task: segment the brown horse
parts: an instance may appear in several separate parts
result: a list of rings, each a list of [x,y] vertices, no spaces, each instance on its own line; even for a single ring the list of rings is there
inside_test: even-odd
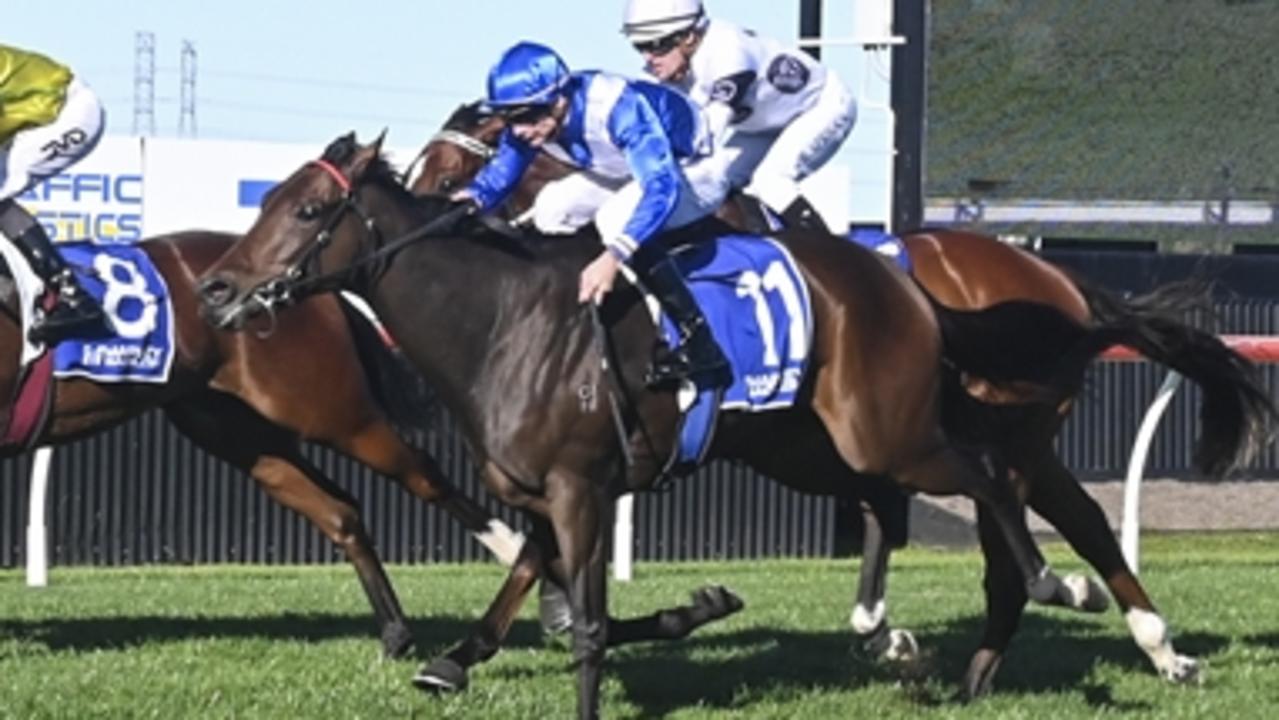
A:
[[[1127,322],[1134,328],[1154,325],[1193,339],[1192,343],[1171,353],[1165,345],[1135,336],[1134,342],[1153,359],[1173,366],[1201,385],[1205,394],[1204,417],[1235,417],[1234,427],[1203,422],[1204,446],[1220,449],[1206,452],[1218,458],[1244,457],[1231,443],[1261,437],[1260,422],[1247,427],[1236,424],[1273,414],[1269,400],[1247,380],[1246,363],[1211,338],[1183,325],[1167,311],[1177,303],[1164,292],[1126,303],[1072,279],[1058,267],[986,235],[948,230],[909,232],[901,238],[911,260],[913,278],[935,302],[956,310],[980,310],[1008,301],[1032,301],[1050,305],[1081,326]],[[1126,563],[1100,506],[1086,493],[1055,452],[1054,440],[1072,404],[1068,401],[1055,408],[1038,404],[999,438],[1000,455],[1021,500],[1049,521],[1106,582],[1138,643],[1162,676],[1174,682],[1190,682],[1199,675],[1196,660],[1175,653],[1164,621]],[[504,128],[504,122],[472,105],[460,106],[418,155],[422,167],[411,188],[417,194],[450,192],[470,181],[492,154]],[[891,656],[911,649],[916,645],[909,631],[888,628],[884,597],[889,549],[881,526],[894,519],[878,510],[891,503],[880,493],[862,498],[865,531],[863,565],[851,624],[866,646]],[[987,691],[1002,654],[1018,624],[1025,600],[1004,594],[988,597],[988,626],[964,684],[971,695]],[[541,187],[574,169],[541,152],[501,211],[506,218],[518,218],[530,208]],[[744,224],[742,198],[736,196],[722,207],[719,216],[739,228]],[[995,535],[983,529],[980,536],[997,558],[1007,556]],[[1220,413],[1212,408],[1239,403],[1240,412]],[[1006,562],[988,564],[988,573],[999,572]],[[1220,464],[1207,470],[1218,474],[1227,468]]]
[[[195,231],[154,238],[140,244],[165,280],[171,293],[176,357],[167,383],[99,383],[81,378],[55,380],[50,419],[33,444],[59,444],[103,430],[151,408],[161,407],[178,429],[204,449],[251,475],[272,498],[306,517],[343,550],[355,568],[378,621],[385,654],[401,657],[413,642],[399,602],[376,553],[354,501],[302,455],[302,439],[327,444],[396,481],[415,496],[440,505],[501,556],[515,556],[510,530],[452,487],[429,457],[422,457],[401,440],[377,399],[362,359],[387,350],[373,328],[357,312],[345,313],[337,296],[316,297],[299,305],[296,312],[280,318],[269,337],[253,334],[231,335],[213,331],[199,316],[194,279],[234,243],[235,235]],[[4,312],[0,324],[0,346],[15,349],[21,338],[12,283],[5,279],[0,290]],[[19,373],[16,350],[0,364],[0,397],[12,398]],[[18,446],[3,450],[6,457],[24,451]]]
[[[630,287],[615,290],[599,311],[600,336],[590,310],[576,301],[578,271],[598,252],[598,238],[588,232],[551,242],[520,242],[468,221],[469,206],[411,196],[380,156],[380,140],[364,147],[346,135],[274,189],[249,233],[201,276],[200,292],[207,319],[222,328],[244,329],[254,317],[312,294],[344,287],[364,296],[459,420],[491,492],[531,516],[533,531],[502,591],[471,638],[417,675],[421,685],[460,685],[468,665],[493,655],[520,600],[543,569],[567,586],[571,603],[580,717],[595,717],[604,650],[619,625],[608,621],[605,600],[605,533],[617,494],[652,486],[674,443],[677,409],[673,393],[645,390],[642,380],[656,338],[641,296]],[[995,382],[1033,382],[1043,400],[1054,404],[1078,385],[1089,360],[1133,330],[1125,325],[1082,328],[1049,306],[1008,302],[977,313],[958,313],[934,304],[907,278],[865,249],[800,230],[780,238],[799,266],[813,299],[813,354],[799,402],[791,410],[723,417],[712,454],[745,459],[769,471],[779,455],[812,485],[813,471],[841,461],[848,472],[832,476],[837,484],[886,477],[910,491],[966,495],[981,503],[988,527],[1000,535],[1019,580],[992,591],[1051,605],[1079,607],[1081,595],[1051,572],[1030,536],[1019,501],[1008,484],[992,478],[955,436],[981,442],[979,430],[1000,417],[1000,409],[966,401],[957,375],[963,372]],[[596,401],[612,381],[618,384],[618,405]]]

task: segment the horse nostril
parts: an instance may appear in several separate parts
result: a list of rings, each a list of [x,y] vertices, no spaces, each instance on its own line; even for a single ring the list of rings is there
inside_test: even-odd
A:
[[[211,307],[221,307],[229,303],[235,297],[235,286],[224,278],[214,277],[201,282],[198,290],[201,298],[205,304]]]

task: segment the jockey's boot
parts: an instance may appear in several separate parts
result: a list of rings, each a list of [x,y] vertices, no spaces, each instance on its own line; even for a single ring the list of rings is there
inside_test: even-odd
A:
[[[809,230],[831,235],[831,231],[819,214],[804,197],[800,194],[779,214],[786,228],[791,228]]]
[[[101,307],[81,286],[38,222],[12,201],[4,201],[0,206],[0,231],[15,242],[34,270],[54,293],[54,305],[29,329],[28,336],[33,343],[52,345],[67,337],[104,329],[105,317]]]
[[[664,387],[688,379],[703,389],[714,388],[726,388],[733,382],[728,360],[714,338],[707,322],[675,264],[667,257],[654,263],[645,270],[641,279],[644,285],[659,301],[678,329],[679,341],[677,346],[655,357],[646,380],[650,387]]]

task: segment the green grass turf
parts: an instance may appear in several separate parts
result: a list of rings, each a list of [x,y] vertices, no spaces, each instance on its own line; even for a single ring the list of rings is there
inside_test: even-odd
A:
[[[686,601],[687,592],[706,583],[726,583],[746,599],[747,610],[676,645],[636,645],[611,653],[602,696],[606,717],[735,718],[919,717],[1038,718],[1113,716],[1232,718],[1272,717],[1279,706],[1279,534],[1149,536],[1143,546],[1143,580],[1176,632],[1178,650],[1207,662],[1203,685],[1177,688],[1158,678],[1116,612],[1089,617],[1059,610],[1030,609],[1003,667],[994,697],[963,707],[951,699],[981,628],[980,557],[975,552],[910,549],[896,554],[888,591],[893,624],[915,630],[925,653],[921,663],[908,667],[869,662],[851,650],[847,621],[856,568],[854,560],[640,564],[633,584],[611,586],[614,613],[627,616]],[[444,698],[423,695],[407,682],[420,660],[382,661],[368,607],[351,571],[341,567],[222,567],[53,570],[48,589],[26,590],[19,572],[0,572],[0,717],[370,717],[555,718],[572,716],[575,693],[564,645],[542,641],[530,603],[515,626],[506,650],[473,672],[469,691]],[[390,571],[412,620],[422,658],[434,655],[463,634],[499,584],[502,572],[492,564],[394,567]],[[1079,561],[1060,546],[1048,545],[1048,556],[1061,571],[1082,569]]]

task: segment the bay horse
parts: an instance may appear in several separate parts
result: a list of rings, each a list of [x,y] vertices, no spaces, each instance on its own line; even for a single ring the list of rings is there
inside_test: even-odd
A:
[[[514,559],[516,538],[508,528],[454,488],[433,460],[408,447],[392,425],[379,393],[385,390],[372,373],[389,373],[393,379],[397,369],[375,328],[356,311],[345,312],[337,295],[310,298],[287,316],[279,318],[270,336],[254,334],[231,335],[215,331],[199,317],[195,278],[234,243],[236,236],[218,232],[191,231],[152,238],[138,244],[165,279],[172,300],[175,358],[166,383],[101,383],[84,378],[54,379],[49,420],[30,445],[56,445],[99,432],[150,409],[159,408],[196,445],[252,476],[272,498],[309,519],[323,534],[342,549],[354,567],[376,616],[385,655],[402,657],[412,645],[412,636],[398,599],[359,515],[357,502],[303,456],[302,440],[326,444],[394,480],[415,496],[439,505],[500,557]],[[18,350],[22,337],[13,283],[7,277],[0,280],[0,347],[11,349],[0,362],[0,396],[7,400],[0,414],[12,415],[15,384],[19,381]],[[19,445],[0,450],[5,458],[26,451]]]
[[[588,232],[550,242],[513,240],[469,219],[469,205],[410,195],[380,153],[382,139],[362,146],[347,134],[272,190],[250,231],[200,277],[199,291],[206,319],[220,328],[243,331],[254,318],[314,294],[343,288],[363,295],[459,422],[490,492],[530,517],[531,533],[498,596],[472,634],[414,678],[422,686],[461,686],[469,666],[494,655],[523,597],[541,572],[548,572],[569,590],[580,718],[598,716],[600,675],[607,645],[641,637],[635,627],[660,636],[663,615],[636,621],[610,621],[606,611],[605,545],[614,499],[624,492],[649,488],[660,474],[674,442],[677,408],[673,392],[647,390],[642,381],[656,337],[646,306],[632,286],[621,286],[595,312],[577,302],[577,273],[598,251],[599,239]],[[1079,382],[1088,361],[1132,330],[1125,325],[1080,327],[1047,305],[1008,302],[976,313],[958,313],[931,302],[913,282],[867,250],[808,231],[790,231],[779,238],[797,263],[813,297],[813,358],[795,408],[762,414],[730,413],[723,418],[711,455],[741,458],[769,472],[778,455],[792,461],[784,466],[815,484],[814,470],[841,460],[848,470],[833,481],[886,478],[911,491],[967,495],[982,504],[988,526],[1000,534],[1018,576],[1014,587],[994,590],[1048,605],[1080,607],[1080,594],[1052,572],[1032,540],[1012,487],[992,477],[958,435],[975,433],[998,408],[967,401],[958,376],[962,372],[994,382],[1031,382],[1045,402],[1055,403]]]
[[[954,310],[977,311],[1008,301],[1032,301],[1054,307],[1079,326],[1127,324],[1134,331],[1128,341],[1152,360],[1166,364],[1199,384],[1204,394],[1200,464],[1205,473],[1218,476],[1250,455],[1264,437],[1265,421],[1275,417],[1270,398],[1255,383],[1247,362],[1213,337],[1181,322],[1176,309],[1196,299],[1177,286],[1161,289],[1143,298],[1121,299],[1081,281],[1036,256],[983,234],[936,228],[906,233],[900,237],[909,256],[913,280],[936,302]],[[1179,683],[1195,681],[1200,675],[1197,660],[1174,651],[1168,626],[1125,560],[1103,512],[1057,455],[1053,442],[1073,403],[1066,401],[1055,407],[1033,404],[995,439],[1003,463],[1020,499],[1051,523],[1071,546],[1104,579],[1135,640],[1164,679]],[[885,596],[890,545],[884,527],[895,522],[891,486],[857,496],[864,518],[863,562],[851,623],[865,648],[888,658],[911,654],[918,645],[909,631],[888,626]],[[506,124],[500,117],[482,112],[479,102],[460,106],[419,152],[420,170],[410,186],[415,194],[450,193],[467,184],[494,153]],[[988,623],[963,685],[969,697],[988,691],[1001,658],[1019,622],[1026,598],[988,591]],[[498,213],[512,221],[527,213],[542,187],[575,169],[542,151]],[[1002,540],[979,520],[979,536],[987,553],[987,588],[1000,587],[991,573],[1009,572]],[[749,198],[735,194],[720,210],[719,217],[741,229],[747,222]],[[542,595],[553,602],[543,616],[555,616],[554,592]],[[837,464],[813,472],[842,472]],[[774,474],[788,471],[774,462]],[[787,484],[804,487],[799,477]],[[1105,602],[1104,594],[1089,601]]]

